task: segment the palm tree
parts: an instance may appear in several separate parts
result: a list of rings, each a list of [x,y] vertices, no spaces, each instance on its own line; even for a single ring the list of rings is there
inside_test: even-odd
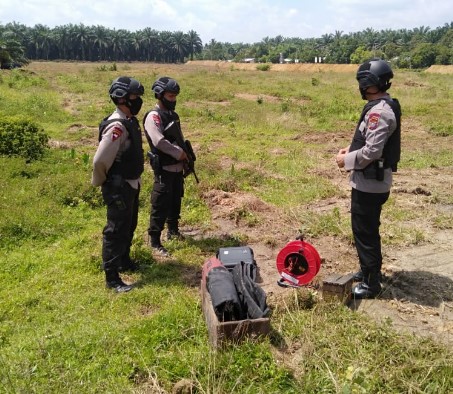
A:
[[[52,32],[53,34],[54,44],[57,50],[57,59],[70,59],[70,55],[69,53],[71,49],[71,38],[70,27],[67,25],[63,26],[58,26],[54,28]]]
[[[45,29],[41,30],[40,45],[43,55],[46,60],[49,60],[49,56],[54,39],[52,31],[46,26]]]
[[[125,58],[126,48],[127,50],[128,32],[123,29],[117,30],[113,29],[111,37],[111,48],[113,55],[114,60],[120,60]]]
[[[137,59],[140,60],[141,56],[141,38],[139,34],[135,32],[132,32],[130,36],[129,41],[129,45],[131,54],[133,59]]]
[[[171,32],[169,31],[163,31],[159,33],[158,48],[158,61],[168,62],[172,62],[172,43],[173,37]]]
[[[50,49],[53,39],[51,31],[48,27],[41,24],[36,24],[31,30],[31,40],[33,44],[35,57],[37,59],[46,59],[48,60]]]
[[[79,25],[75,26],[74,31],[74,36],[75,40],[73,44],[74,44],[74,48],[80,49],[80,59],[82,60],[86,60],[85,51],[88,45],[90,39],[89,28],[84,25],[85,24],[80,23]]]
[[[175,56],[174,60],[177,62],[184,62],[184,57],[189,53],[187,36],[182,32],[178,31],[173,33],[172,38],[172,48]]]
[[[97,25],[93,30],[93,45],[98,51],[98,59],[94,60],[107,60],[107,50],[110,44],[110,35],[108,30],[104,26]]]
[[[157,60],[155,58],[157,50],[159,39],[158,37],[159,33],[155,30],[150,28],[146,28],[139,32],[141,39],[141,44],[145,54],[145,61]]]
[[[199,36],[194,30],[190,30],[187,34],[187,38],[189,49],[190,56],[190,60],[193,60],[194,54],[195,53],[201,53],[203,46],[202,42]]]
[[[14,34],[10,31],[6,30],[4,31],[0,31],[0,68],[9,68],[15,65],[23,65],[28,63],[28,60],[24,57],[25,50],[18,40],[14,39]]]

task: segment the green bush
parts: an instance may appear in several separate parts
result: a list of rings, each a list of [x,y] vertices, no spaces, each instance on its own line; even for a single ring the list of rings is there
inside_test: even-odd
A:
[[[267,63],[263,63],[265,64],[258,64],[256,67],[257,70],[260,71],[269,71],[271,67],[271,65]]]
[[[0,155],[11,156],[19,156],[23,157],[28,161],[40,159],[48,146],[49,137],[45,134],[43,129],[32,122],[24,119],[14,118],[8,118],[0,120]]]

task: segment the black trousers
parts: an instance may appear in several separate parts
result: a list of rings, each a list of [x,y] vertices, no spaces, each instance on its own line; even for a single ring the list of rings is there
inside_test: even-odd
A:
[[[128,259],[134,233],[137,226],[138,216],[139,194],[140,190],[132,188],[126,181],[123,186],[115,186],[107,181],[102,187],[102,193],[104,201],[107,206],[107,223],[103,230],[103,241],[102,254],[104,270],[109,271],[116,270],[121,263],[122,259]]]
[[[184,180],[182,172],[170,172],[162,170],[160,175],[155,175],[154,180],[153,189],[151,195],[151,208],[150,223],[148,231],[151,236],[153,235],[160,234],[163,229],[166,221],[169,229],[177,229],[181,211],[181,201],[184,194]]]
[[[365,193],[352,188],[351,197],[351,218],[352,230],[361,268],[363,272],[366,276],[380,272],[382,264],[381,239],[379,230],[380,224],[380,217],[383,205],[387,200],[390,193]]]

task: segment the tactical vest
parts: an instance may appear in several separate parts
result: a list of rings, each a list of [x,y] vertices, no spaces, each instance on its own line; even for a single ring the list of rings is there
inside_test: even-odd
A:
[[[146,119],[150,112],[154,111],[158,112],[162,122],[163,130],[173,121],[180,123],[179,115],[173,111],[164,111],[157,107],[145,113],[143,120],[143,126],[145,123]],[[167,154],[159,150],[153,145],[150,137],[145,130],[145,135],[150,147],[152,153],[157,154],[159,157],[160,165],[165,166],[175,164],[179,162],[178,160]],[[175,138],[171,136],[166,135],[165,130],[163,133],[164,138],[173,144],[175,142]]]
[[[395,130],[386,142],[383,150],[382,157],[384,160],[384,168],[392,168],[393,173],[397,171],[397,164],[400,160],[401,146],[401,108],[397,99],[381,98],[376,100],[370,101],[365,105],[357,125],[353,139],[349,149],[350,152],[355,151],[362,148],[366,143],[365,137],[364,137],[359,129],[360,125],[368,112],[369,112],[371,108],[378,104],[381,100],[385,100],[387,104],[391,107],[395,115],[397,126]]]
[[[101,141],[103,132],[108,125],[115,122],[121,122],[127,130],[129,134],[128,138],[131,142],[128,149],[123,152],[119,160],[115,160],[108,172],[107,176],[116,175],[121,175],[125,179],[138,179],[144,170],[144,159],[142,143],[142,136],[140,126],[136,118],[134,117],[127,119],[109,119],[109,116],[102,120],[99,126],[99,141]]]

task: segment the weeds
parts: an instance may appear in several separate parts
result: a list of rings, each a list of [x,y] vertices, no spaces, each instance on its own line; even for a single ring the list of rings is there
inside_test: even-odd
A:
[[[39,159],[44,155],[46,148],[48,148],[48,137],[41,128],[32,122],[21,119],[4,119],[0,121],[0,155],[12,156],[17,155],[23,157],[28,162]]]

